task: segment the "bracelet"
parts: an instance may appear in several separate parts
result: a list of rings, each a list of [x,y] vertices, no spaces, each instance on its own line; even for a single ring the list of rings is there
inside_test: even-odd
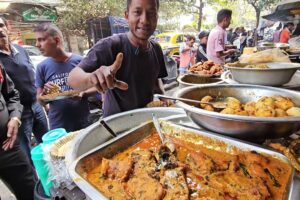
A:
[[[17,117],[13,117],[10,119],[15,120],[18,122],[19,126],[19,128],[22,124],[21,120]]]

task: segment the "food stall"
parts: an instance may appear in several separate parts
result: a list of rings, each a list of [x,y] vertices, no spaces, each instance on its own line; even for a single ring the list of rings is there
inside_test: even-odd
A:
[[[288,22],[292,22],[297,25],[294,27],[299,27],[300,17],[300,1],[298,0],[282,0],[277,6],[274,12],[268,15],[262,16],[265,19],[272,21]],[[290,45],[290,49],[286,49],[292,62],[295,62],[300,63],[300,47],[299,49],[300,44],[299,40],[297,41],[293,40],[295,41],[289,41]],[[298,36],[300,35],[295,35]]]

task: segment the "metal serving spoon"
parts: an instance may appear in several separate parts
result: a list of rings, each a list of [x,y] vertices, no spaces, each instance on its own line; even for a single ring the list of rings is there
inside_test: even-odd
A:
[[[153,123],[157,132],[158,132],[160,139],[162,144],[169,148],[170,152],[174,152],[175,150],[175,145],[167,139],[163,133],[162,132],[160,124],[155,114],[153,113],[152,112]]]
[[[188,99],[184,98],[172,97],[164,95],[158,94],[154,94],[154,97],[159,98],[159,99],[162,98],[174,100],[185,101],[185,102],[196,103],[200,105],[201,104],[205,104],[210,105],[214,108],[219,109],[223,109],[227,107],[227,103],[223,101],[209,102],[204,102],[196,100]]]

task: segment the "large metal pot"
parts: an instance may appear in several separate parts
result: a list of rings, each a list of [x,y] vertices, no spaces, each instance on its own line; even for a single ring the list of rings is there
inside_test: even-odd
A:
[[[267,64],[269,68],[265,69],[251,68],[239,67],[234,67],[226,66],[230,71],[234,80],[240,83],[249,84],[261,85],[272,86],[280,86],[285,84],[289,82],[297,70],[300,69],[300,64],[296,63],[277,63],[273,62],[275,63],[266,63],[266,66]]]
[[[201,86],[214,85],[223,83],[225,82],[221,79],[220,78],[206,77],[201,76],[192,74],[186,74],[178,77],[177,80],[179,84],[179,88],[182,88],[190,86]]]
[[[300,129],[300,117],[260,117],[244,116],[224,114],[205,110],[198,107],[198,105],[185,103],[178,100],[177,105],[185,110],[188,116],[198,125],[212,131],[234,137],[252,141],[262,141],[268,138],[276,138],[285,137]],[[251,85],[212,85],[214,86],[194,87],[189,87],[181,89],[175,93],[175,96],[190,99],[198,100],[207,95],[222,97],[234,97],[238,99],[242,102],[256,101],[263,96],[270,96],[279,95],[289,97],[298,105],[300,105],[300,93],[293,91],[270,87]]]

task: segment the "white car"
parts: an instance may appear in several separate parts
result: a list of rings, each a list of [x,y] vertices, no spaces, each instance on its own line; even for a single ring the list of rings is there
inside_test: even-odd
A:
[[[26,45],[21,46],[26,50],[33,64],[35,69],[36,69],[37,65],[41,62],[46,59],[46,57],[42,55],[42,54],[38,48],[34,46]]]

